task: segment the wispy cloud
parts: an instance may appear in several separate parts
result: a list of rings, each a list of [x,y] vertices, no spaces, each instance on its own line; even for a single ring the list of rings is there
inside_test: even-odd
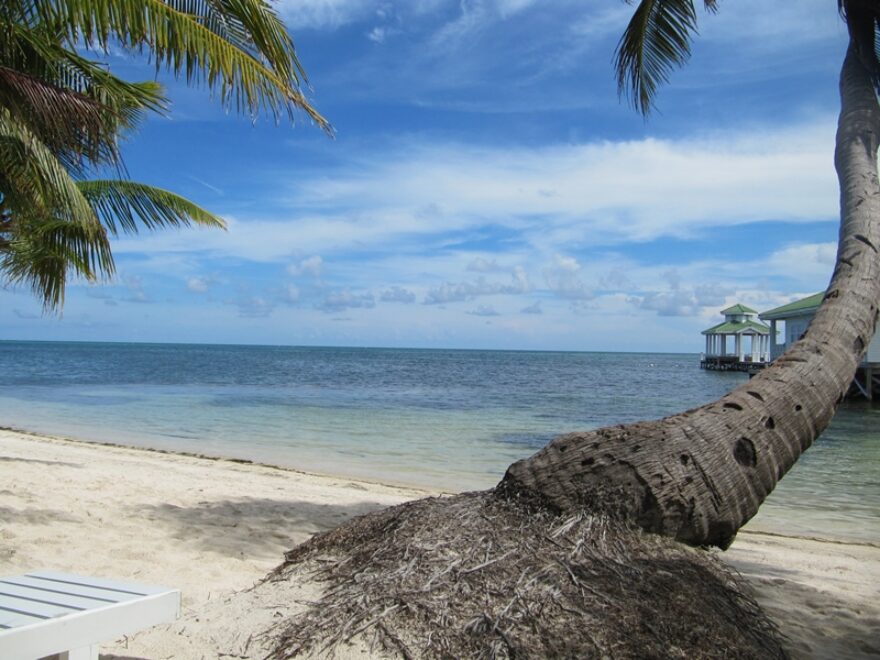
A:
[[[210,282],[205,278],[201,277],[192,277],[187,280],[187,288],[190,292],[197,293],[207,293]]]
[[[552,254],[564,246],[613,245],[671,236],[687,238],[717,226],[776,220],[799,222],[825,221],[836,217],[836,183],[828,152],[833,140],[833,122],[829,119],[794,126],[680,140],[647,140],[556,145],[531,149],[427,143],[398,148],[392,156],[372,159],[361,153],[330,178],[299,178],[288,186],[289,195],[277,202],[290,221],[229,219],[228,233],[192,230],[119,240],[117,252],[189,252],[262,261],[290,260],[292,250],[313,255],[366,250],[409,243],[424,246],[426,240],[491,226],[503,228],[536,251]],[[292,263],[291,274],[319,274],[323,257],[313,256]],[[481,256],[485,263],[473,260],[473,269],[491,267],[491,260]]]
[[[357,292],[345,289],[328,293],[318,307],[327,312],[339,312],[344,310],[364,308],[369,309],[375,307],[375,296],[370,292]]]
[[[339,27],[362,19],[371,15],[375,10],[376,3],[369,0],[280,0],[277,4],[279,11],[291,29],[335,29]]]
[[[314,278],[320,278],[323,267],[323,258],[319,255],[313,255],[288,266],[288,273],[294,276],[310,276]]]
[[[476,316],[490,317],[499,316],[499,312],[491,305],[478,305],[477,307],[467,312],[468,314]]]
[[[416,294],[410,290],[397,286],[393,286],[381,293],[380,298],[381,302],[393,302],[411,304],[416,301]]]

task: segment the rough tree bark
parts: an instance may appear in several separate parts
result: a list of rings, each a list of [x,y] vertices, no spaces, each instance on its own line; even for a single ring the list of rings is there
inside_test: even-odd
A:
[[[880,189],[877,167],[880,110],[869,70],[860,58],[856,43],[851,39],[840,76],[841,106],[834,159],[841,190],[841,224],[836,266],[825,297],[806,335],[768,368],[718,401],[668,418],[560,436],[535,455],[511,465],[497,490],[506,496],[535,496],[556,508],[599,507],[628,518],[647,531],[663,534],[693,545],[715,545],[725,549],[779,481],[830,422],[877,327],[880,292]]]

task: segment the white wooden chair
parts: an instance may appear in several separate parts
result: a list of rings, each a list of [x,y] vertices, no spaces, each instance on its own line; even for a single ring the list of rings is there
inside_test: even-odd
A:
[[[156,624],[173,622],[180,614],[180,590],[93,578],[48,571],[41,571],[0,579],[0,657],[4,660],[33,660],[53,655],[61,659],[74,660],[98,660],[98,644]]]

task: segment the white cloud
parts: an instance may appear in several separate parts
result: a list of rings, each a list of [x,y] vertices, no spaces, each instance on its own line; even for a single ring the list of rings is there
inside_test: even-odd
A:
[[[289,28],[294,30],[306,28],[317,29],[334,29],[372,15],[376,3],[369,0],[280,0],[277,4],[279,11]]]
[[[653,311],[662,316],[698,316],[707,308],[715,309],[724,306],[728,296],[735,292],[730,288],[715,284],[704,284],[693,287],[682,287],[677,283],[665,291],[648,292],[643,295],[630,297],[630,302],[643,310]]]
[[[366,36],[371,41],[378,44],[382,44],[394,31],[385,26],[376,26],[369,31]]]
[[[503,17],[507,18],[524,10],[536,4],[538,0],[494,0],[494,4],[498,13]]]
[[[790,245],[774,252],[764,263],[765,273],[779,275],[802,281],[814,281],[823,282],[823,287],[830,279],[836,259],[837,246],[835,242]]]
[[[496,259],[490,259],[492,260],[477,256],[466,267],[467,271],[485,273],[494,273],[506,271],[505,267],[499,266]]]
[[[446,282],[429,288],[425,296],[424,304],[441,304],[471,300],[480,296],[506,294],[511,295],[517,295],[530,292],[531,288],[526,272],[522,267],[516,267],[512,274],[510,283],[505,283],[490,281],[482,276],[475,281],[455,283]]]
[[[561,272],[570,273],[575,273],[581,270],[581,265],[573,257],[557,254],[554,258],[553,268]]]
[[[521,309],[521,313],[525,314],[538,315],[543,314],[543,311],[540,299],[533,304]]]
[[[356,163],[357,174],[300,183],[291,196],[315,206],[329,205],[375,210],[371,217],[382,215],[399,225],[406,216],[409,231],[423,233],[439,226],[437,216],[420,217],[421,209],[432,208],[455,226],[472,226],[492,221],[535,237],[546,236],[563,245],[570,240],[613,243],[667,236],[685,236],[704,228],[772,219],[805,221],[826,220],[836,216],[836,178],[828,155],[833,145],[834,122],[830,119],[776,130],[751,129],[746,132],[679,140],[646,140],[558,145],[538,148],[475,148],[467,145],[433,144],[404,149],[393,157]]]
[[[668,236],[689,237],[717,226],[776,220],[807,222],[833,219],[838,215],[836,181],[829,155],[833,142],[834,123],[831,119],[774,130],[758,130],[682,140],[648,140],[557,145],[530,149],[427,143],[398,148],[377,158],[363,152],[332,177],[299,177],[288,185],[284,202],[306,210],[285,212],[286,221],[229,219],[229,232],[190,229],[120,239],[114,246],[115,253],[201,252],[219,257],[234,256],[256,261],[275,261],[289,258],[292,246],[301,253],[332,253],[398,246],[407,243],[424,245],[433,238],[495,225],[524,241],[530,249],[550,253],[573,246],[619,244]],[[320,271],[320,263],[314,258],[291,266],[292,274]]]
[[[187,288],[190,292],[197,293],[204,293],[208,291],[209,283],[206,278],[198,277],[192,277],[187,280]]]
[[[474,309],[467,312],[468,314],[476,316],[490,317],[495,316],[499,316],[499,312],[497,312],[493,306],[489,305],[479,305]]]
[[[532,286],[525,268],[520,265],[514,267],[512,274],[512,278],[513,282],[510,286],[511,291],[515,293],[527,293],[532,290]]]
[[[127,276],[123,278],[124,284],[128,290],[128,296],[122,300],[127,302],[144,303],[153,303],[154,301],[149,294],[145,291],[142,278],[139,276]]]
[[[339,312],[347,309],[362,308],[373,308],[375,305],[375,300],[373,294],[369,292],[353,292],[345,288],[344,290],[336,291],[329,293],[320,304],[318,308],[328,312]]]
[[[242,318],[265,318],[272,314],[275,307],[274,303],[261,296],[251,296],[245,295],[237,299],[226,303],[236,306],[238,310],[238,316]]]
[[[784,45],[791,52],[812,42],[819,42],[842,37],[846,34],[845,23],[840,19],[835,3],[829,3],[824,0],[800,0],[796,3],[779,3],[773,6],[771,12],[765,0],[740,0],[734,10],[724,6],[716,15],[700,15],[700,39],[723,44],[736,43],[740,50],[761,54],[778,49],[782,39],[789,37],[795,40]]]
[[[569,256],[556,254],[552,263],[544,269],[544,278],[548,289],[561,298],[578,301],[590,300],[594,297],[594,293],[588,290],[582,280],[576,274],[581,270],[581,266],[576,259]]]
[[[300,276],[307,275],[316,278],[320,277],[323,265],[323,258],[319,255],[314,255],[289,266],[287,270],[292,276]]]
[[[414,303],[416,299],[415,293],[407,289],[397,286],[393,286],[381,293],[380,300],[384,302],[397,302],[409,304]]]
[[[282,298],[284,302],[289,303],[296,303],[300,301],[301,293],[300,289],[296,285],[292,284],[288,284],[284,289],[282,294]]]
[[[599,287],[606,290],[617,291],[625,291],[633,288],[633,283],[627,275],[620,268],[613,268],[599,278]]]

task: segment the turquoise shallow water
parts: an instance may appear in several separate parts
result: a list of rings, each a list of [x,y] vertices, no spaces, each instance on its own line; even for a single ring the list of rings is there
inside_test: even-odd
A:
[[[743,375],[701,371],[696,355],[268,347],[74,343],[0,342],[0,425],[79,438],[243,458],[328,473],[452,490],[483,488],[495,484],[509,463],[532,453],[558,433],[666,415],[709,401],[741,382]],[[753,526],[774,531],[880,542],[880,409],[854,405],[843,408],[830,429],[798,463],[764,505]]]

